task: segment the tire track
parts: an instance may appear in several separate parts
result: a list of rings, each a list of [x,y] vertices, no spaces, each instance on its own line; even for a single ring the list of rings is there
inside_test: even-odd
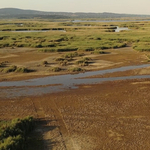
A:
[[[43,136],[44,142],[44,150],[52,150],[53,148],[56,150],[77,150],[74,145],[73,141],[68,130],[64,120],[55,103],[54,100],[49,100],[49,101],[45,99],[40,99],[42,100],[32,100],[33,106],[37,115],[36,115],[38,119],[41,119],[46,123],[42,126],[41,131]]]

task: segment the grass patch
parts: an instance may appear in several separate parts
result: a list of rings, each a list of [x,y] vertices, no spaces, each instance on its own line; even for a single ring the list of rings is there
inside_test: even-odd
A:
[[[136,44],[133,46],[133,50],[134,49],[141,52],[146,51],[150,51],[150,44],[145,42],[141,42]]]
[[[92,59],[88,57],[85,57],[80,60],[76,61],[76,63],[77,65],[86,66],[88,65],[90,60]]]
[[[106,52],[101,50],[94,50],[94,51],[90,53],[92,54],[106,54]]]
[[[69,71],[74,72],[81,72],[86,71],[84,69],[77,67],[73,67],[75,68],[70,68]]]
[[[17,67],[17,70],[16,68],[15,72],[20,73],[28,73],[34,71],[32,70],[31,70],[25,67]]]
[[[3,69],[1,69],[1,72],[6,73],[14,72],[19,73],[28,73],[34,71],[25,67],[18,67],[14,65],[13,66],[7,67]]]
[[[56,72],[58,72],[62,70],[60,67],[53,67],[51,70],[51,71]]]
[[[11,66],[2,70],[2,72],[6,73],[15,72],[15,71],[17,68],[18,67],[14,65],[12,66]]]
[[[62,56],[65,58],[72,58],[82,56],[84,56],[84,53],[81,53],[75,52],[73,53],[69,53]]]

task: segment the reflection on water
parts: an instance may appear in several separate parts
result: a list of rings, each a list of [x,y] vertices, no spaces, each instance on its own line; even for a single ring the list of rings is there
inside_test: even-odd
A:
[[[119,32],[125,30],[131,30],[126,27],[118,27],[118,25],[116,30],[115,28],[115,32]]]
[[[0,97],[3,98],[15,97],[22,96],[35,95],[39,95],[43,94],[50,93],[67,90],[73,89],[78,87],[75,85],[84,84],[92,84],[108,81],[122,80],[131,79],[150,78],[150,75],[131,76],[121,77],[100,78],[83,78],[86,77],[96,75],[101,75],[107,73],[111,73],[119,71],[124,71],[129,70],[146,67],[150,66],[149,64],[144,64],[146,65],[132,66],[122,67],[113,69],[109,69],[105,70],[88,72],[71,75],[72,74],[64,75],[52,76],[48,77],[33,79],[21,81],[20,81],[0,82],[0,87],[9,87],[7,89],[3,89],[3,88],[0,90]],[[59,84],[61,85],[52,86],[48,86],[51,84]],[[37,86],[35,87],[27,87],[29,86]],[[41,87],[38,86],[42,85],[41,86]]]

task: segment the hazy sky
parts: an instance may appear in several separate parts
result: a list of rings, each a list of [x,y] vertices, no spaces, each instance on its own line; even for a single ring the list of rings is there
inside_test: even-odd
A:
[[[28,9],[38,10],[45,11],[52,11],[79,12],[110,12],[119,13],[138,14],[149,14],[150,16],[150,0],[0,0],[0,8],[11,7],[15,8]]]

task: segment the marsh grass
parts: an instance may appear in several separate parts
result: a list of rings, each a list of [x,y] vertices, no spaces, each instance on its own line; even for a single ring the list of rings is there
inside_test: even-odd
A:
[[[54,67],[50,69],[50,70],[54,72],[58,72],[62,70],[60,67]]]
[[[133,44],[135,49],[141,51],[149,51],[148,45],[144,44],[137,44],[137,42],[146,42],[146,43],[150,42],[149,34],[150,30],[150,22],[128,22],[120,23],[122,22],[112,23],[105,23],[91,22],[87,23],[83,22],[79,23],[65,22],[59,23],[61,22],[47,22],[46,20],[38,21],[25,20],[21,21],[17,20],[12,22],[11,24],[5,21],[1,21],[0,26],[1,30],[5,30],[6,32],[1,32],[0,39],[0,48],[7,47],[30,47],[37,48],[41,52],[66,52],[79,51],[77,52],[84,51],[91,51],[109,49],[114,49],[128,46],[128,43]],[[23,33],[7,32],[6,30],[23,30],[21,29],[30,30],[45,30],[52,29],[53,31],[37,33]],[[121,32],[115,33],[114,30],[116,26],[123,27],[127,27],[132,30],[130,30],[127,32]],[[62,29],[64,29],[68,32],[58,32]]]
[[[7,67],[6,67],[3,69],[1,69],[1,72],[6,73],[14,72],[19,73],[27,73],[35,71],[30,69],[29,69],[25,67],[18,67],[14,65],[11,66]]]
[[[82,66],[88,66],[89,62],[91,59],[92,58],[86,57],[85,57],[81,59],[76,61],[76,64]]]
[[[15,72],[20,73],[27,73],[32,72],[34,71],[25,67],[17,67],[17,70],[16,68]]]
[[[14,65],[3,69],[2,72],[6,73],[15,72],[15,71],[17,68],[18,67]]]
[[[79,67],[73,67],[75,68],[71,68],[67,71],[76,72],[81,72],[85,71],[85,70]]]
[[[92,54],[106,54],[107,52],[100,50],[94,50],[94,51],[90,53]]]

